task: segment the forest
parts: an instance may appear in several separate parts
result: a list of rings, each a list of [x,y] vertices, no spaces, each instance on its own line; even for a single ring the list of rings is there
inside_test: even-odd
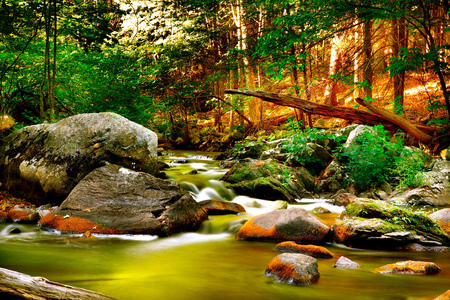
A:
[[[447,127],[450,113],[450,93],[448,85],[450,55],[449,14],[450,2],[446,0],[308,0],[246,1],[197,0],[147,1],[117,0],[2,0],[0,8],[0,113],[15,120],[14,130],[28,125],[56,121],[75,114],[106,111],[115,112],[155,131],[160,141],[175,147],[208,150],[222,150],[230,145],[223,142],[231,135],[242,137],[270,132],[290,118],[301,122],[302,126],[325,128],[340,127],[355,122],[364,123],[367,117],[356,118],[333,108],[338,107],[361,111],[375,112],[375,107],[381,108],[384,116],[388,113],[400,123],[420,131],[418,140],[438,151],[448,146]],[[242,91],[270,93],[293,100],[288,104],[246,95]],[[316,103],[328,108],[329,112],[319,115],[296,100]]]

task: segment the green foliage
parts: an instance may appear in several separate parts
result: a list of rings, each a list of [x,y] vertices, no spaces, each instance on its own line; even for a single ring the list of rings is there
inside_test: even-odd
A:
[[[56,94],[59,99],[74,111],[81,113],[88,113],[109,111],[117,113],[129,119],[142,124],[146,124],[151,116],[152,102],[151,98],[142,93],[140,86],[144,81],[145,70],[142,70],[136,57],[130,54],[118,51],[109,51],[85,53],[74,49],[67,48],[60,56],[60,82]]]
[[[342,164],[346,167],[349,176],[348,180],[361,189],[365,189],[373,183],[380,183],[389,180],[391,170],[395,168],[396,162],[403,147],[401,141],[393,142],[388,135],[388,131],[384,130],[382,125],[372,127],[374,130],[366,130],[357,138],[355,143],[348,145],[344,145],[338,153],[337,151],[337,156]]]
[[[348,176],[347,181],[354,184],[361,189],[365,189],[374,184],[381,183],[385,181],[389,181],[396,180],[400,186],[418,186],[422,184],[422,173],[426,165],[427,158],[417,152],[413,152],[403,146],[403,141],[397,136],[395,141],[388,135],[388,131],[384,130],[382,125],[373,126],[373,130],[366,130],[357,138],[355,143],[341,147],[336,154],[342,164],[346,169]]]
[[[299,164],[307,167],[312,165],[316,165],[315,169],[319,170],[325,167],[324,163],[311,153],[314,151],[307,143],[315,143],[323,146],[328,150],[330,150],[330,141],[333,141],[338,144],[343,142],[343,138],[332,133],[328,133],[324,130],[320,130],[316,128],[312,128],[302,129],[302,122],[295,122],[290,119],[286,127],[287,129],[287,134],[286,141],[282,143],[282,151],[288,154],[288,159],[298,162]],[[313,169],[309,170],[314,173]]]

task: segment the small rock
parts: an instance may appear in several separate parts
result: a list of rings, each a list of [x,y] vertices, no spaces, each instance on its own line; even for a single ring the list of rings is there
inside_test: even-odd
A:
[[[353,200],[357,198],[357,196],[353,194],[349,193],[344,193],[337,195],[334,199],[334,205],[343,206],[345,206],[351,203],[352,203]]]
[[[27,224],[36,223],[38,220],[39,216],[35,209],[33,208],[19,205],[15,205],[13,208],[8,211],[8,217],[17,223]]]
[[[326,214],[331,213],[328,209],[321,207],[315,207],[312,211],[312,213],[317,214]]]
[[[192,170],[188,172],[184,175],[197,175],[198,173],[198,171],[196,170]]]
[[[412,261],[411,260],[407,261],[397,262],[393,264],[389,264],[375,269],[376,272],[383,274],[396,274],[417,275],[427,275],[439,273],[441,270],[435,263],[431,262],[417,261]]]
[[[360,268],[362,267],[358,264],[347,258],[343,256],[341,256],[337,261],[333,267],[335,268],[346,269],[355,269]]]
[[[10,229],[8,233],[11,234],[20,234],[22,232],[20,228],[14,227]]]
[[[241,213],[245,212],[245,208],[241,205],[236,203],[230,202],[226,202],[214,200],[204,200],[206,201],[202,201],[198,202],[202,207],[208,214],[209,215],[215,215],[234,214]]]
[[[274,258],[269,264],[265,272],[265,276],[273,277],[275,281],[286,284],[299,285],[309,285],[315,282],[320,278],[320,274],[318,268],[317,260],[314,258],[306,255],[294,253],[283,253]]]
[[[286,241],[288,242],[283,242],[278,244],[275,246],[275,250],[283,252],[292,253],[299,253],[311,256],[317,258],[333,258],[334,256],[329,250],[324,247],[320,246],[310,245],[299,245],[296,243],[292,241]]]

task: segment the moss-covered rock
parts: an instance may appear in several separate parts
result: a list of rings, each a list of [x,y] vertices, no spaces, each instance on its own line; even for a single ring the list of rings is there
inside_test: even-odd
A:
[[[268,200],[285,200],[292,203],[298,198],[312,198],[311,192],[314,188],[314,178],[305,168],[294,169],[281,164],[275,160],[270,159],[268,160],[244,160],[236,164],[220,179],[227,182],[229,186],[239,194],[255,197]]]
[[[450,237],[438,224],[425,214],[403,209],[383,201],[358,198],[348,205],[334,225],[334,237],[335,241],[348,245],[366,248],[404,248],[411,244],[420,244],[426,246],[446,246],[450,245]]]

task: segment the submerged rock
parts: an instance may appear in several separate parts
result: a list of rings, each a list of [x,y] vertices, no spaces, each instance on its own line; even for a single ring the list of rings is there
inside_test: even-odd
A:
[[[178,183],[157,178],[147,173],[133,171],[113,164],[109,164],[91,172],[75,187],[67,198],[61,205],[57,214],[48,214],[40,220],[42,226],[52,228],[66,232],[119,233],[143,233],[165,235],[181,231],[196,231],[200,226],[201,222],[207,219],[207,215],[200,205],[187,194],[182,193]]]
[[[299,243],[306,244],[311,243],[316,244],[324,242],[329,233],[330,229],[325,222],[314,215],[312,213],[301,208],[292,208],[288,209],[278,210],[254,217],[247,221],[241,228],[236,235],[237,240],[282,241],[293,241]]]
[[[57,204],[61,203],[82,178],[105,162],[111,162],[128,168],[153,174],[157,174],[157,137],[155,133],[117,114],[109,113],[81,114],[70,117],[53,124],[42,124],[26,127],[16,131],[6,137],[0,149],[0,180],[3,188],[18,196],[26,199],[34,204],[42,204],[50,202]]]
[[[299,253],[311,256],[317,258],[332,258],[335,256],[329,250],[324,247],[320,246],[312,245],[299,245],[292,241],[286,241],[288,242],[283,242],[278,244],[275,246],[275,250],[283,252],[292,253]]]
[[[383,274],[395,274],[416,275],[429,275],[439,273],[441,270],[435,263],[431,262],[418,261],[414,261],[408,260],[410,261],[404,261],[386,265],[375,269],[376,272]]]
[[[286,284],[299,285],[309,285],[318,281],[320,275],[318,268],[317,260],[314,258],[306,255],[294,253],[283,253],[274,258],[269,264],[264,274],[269,277],[273,277],[275,281]]]
[[[230,202],[221,201],[213,200],[204,200],[206,201],[202,201],[198,202],[206,212],[210,215],[234,214],[246,212],[244,207],[241,205],[236,203]]]

